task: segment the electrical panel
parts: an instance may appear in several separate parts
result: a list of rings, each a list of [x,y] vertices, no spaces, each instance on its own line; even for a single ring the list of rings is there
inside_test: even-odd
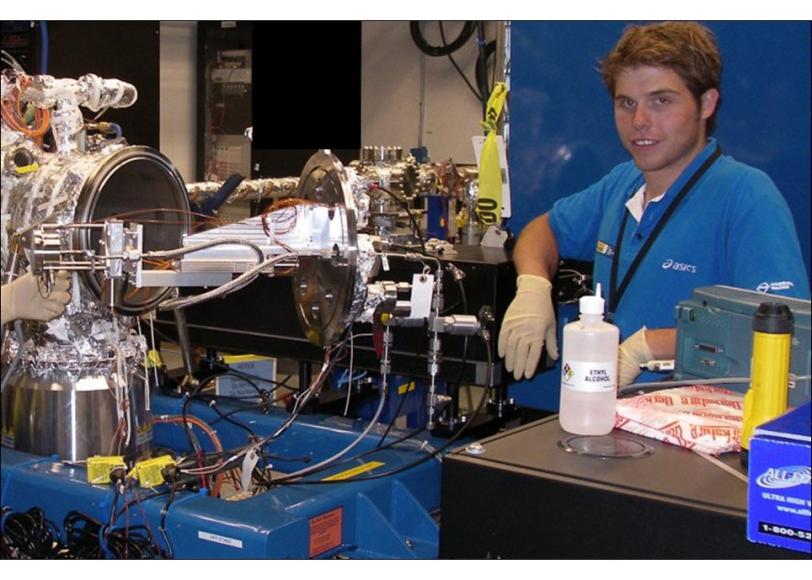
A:
[[[199,23],[198,32],[199,60],[199,114],[202,118],[201,142],[199,148],[198,177],[205,180],[222,181],[234,174],[251,176],[251,143],[245,132],[252,124],[252,65],[251,28],[250,24],[230,22]]]

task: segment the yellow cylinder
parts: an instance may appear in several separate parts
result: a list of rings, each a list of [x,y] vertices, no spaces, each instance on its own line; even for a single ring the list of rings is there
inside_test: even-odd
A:
[[[784,413],[787,408],[789,373],[792,332],[792,318],[789,308],[765,310],[767,320],[765,324],[765,316],[758,320],[758,315],[766,307],[784,306],[774,304],[761,304],[754,325],[750,388],[744,399],[742,435],[741,445],[744,450],[749,450],[750,440],[756,427]]]

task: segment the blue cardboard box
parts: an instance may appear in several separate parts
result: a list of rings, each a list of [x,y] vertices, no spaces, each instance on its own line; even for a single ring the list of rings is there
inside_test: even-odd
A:
[[[750,443],[748,501],[748,540],[812,554],[812,488],[811,445],[812,403],[807,403],[756,429]]]

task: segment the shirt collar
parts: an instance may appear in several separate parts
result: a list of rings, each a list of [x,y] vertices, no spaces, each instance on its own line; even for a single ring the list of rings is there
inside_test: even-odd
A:
[[[638,223],[640,222],[645,208],[644,203],[646,186],[644,184],[637,189],[637,191],[627,201],[625,205],[631,215]],[[659,196],[650,200],[649,203],[655,203],[661,201],[665,196],[665,192]]]
[[[651,202],[659,201],[666,197],[670,198],[674,196],[703,163],[713,154],[717,147],[717,142],[715,138],[709,137],[706,145],[684,170],[673,184],[660,196],[651,200]],[[643,174],[641,173],[639,179],[640,186],[634,192],[625,204],[634,218],[639,222],[643,212],[643,197],[645,193],[645,183]],[[639,201],[634,200],[639,196]]]

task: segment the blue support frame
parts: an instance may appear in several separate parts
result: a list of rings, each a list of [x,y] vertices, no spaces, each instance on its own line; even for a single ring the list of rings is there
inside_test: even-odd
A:
[[[329,558],[339,555],[351,558],[437,558],[439,529],[431,514],[440,507],[440,460],[433,458],[395,475],[367,481],[284,485],[241,501],[229,501],[191,492],[178,492],[166,518],[166,530],[175,558],[196,559]],[[113,494],[111,486],[88,485],[84,466],[63,464],[56,458],[43,458],[2,448],[2,504],[18,512],[39,506],[61,530],[64,516],[73,509],[106,523],[109,518]],[[268,450],[274,454],[288,458],[309,456],[314,463],[332,455],[357,437],[365,426],[363,422],[339,417],[302,416]],[[306,479],[321,479],[375,460],[385,465],[357,477],[363,477],[403,467],[425,457],[426,451],[413,441],[337,465]],[[226,450],[246,443],[244,430],[218,419],[217,414],[205,404],[192,401],[187,412],[213,424]],[[145,523],[165,549],[158,526],[167,495],[142,499],[128,510],[129,525]],[[275,432],[288,415],[274,408],[269,414],[248,410],[233,416],[262,436]],[[155,446],[186,453],[189,444],[180,426],[159,424],[155,426]],[[156,395],[152,401],[153,416],[181,414],[183,399]],[[375,449],[383,431],[374,430],[348,456]],[[303,462],[281,461],[273,465],[276,471],[291,472],[305,466]],[[139,495],[150,496],[151,491],[136,489],[118,501],[119,508]],[[225,413],[237,408],[238,403],[217,404]],[[328,518],[327,532],[317,529],[324,516]],[[208,451],[212,448],[204,435],[199,440]],[[429,439],[428,446],[437,447],[443,442]],[[124,526],[124,516],[115,521],[115,526]],[[394,438],[405,434],[394,430],[389,437]]]

